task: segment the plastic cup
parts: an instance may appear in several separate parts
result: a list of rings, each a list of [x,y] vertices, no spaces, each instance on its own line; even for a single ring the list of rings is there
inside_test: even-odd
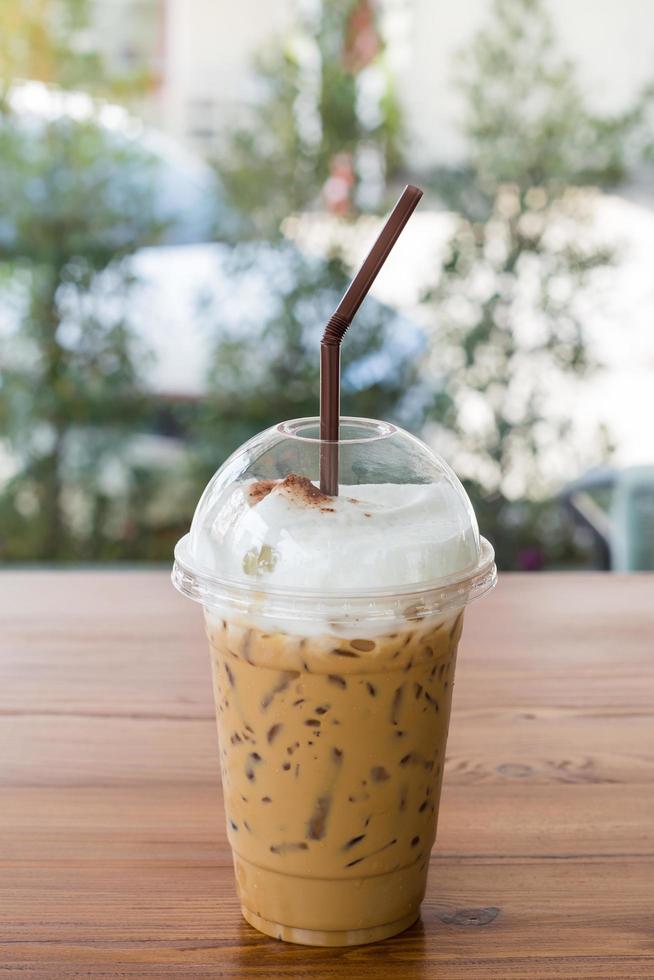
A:
[[[339,446],[341,483],[348,488],[379,483],[426,486],[434,501],[433,513],[416,524],[413,512],[399,538],[403,545],[386,565],[409,578],[427,552],[433,567],[450,567],[448,574],[400,585],[375,584],[375,567],[366,563],[366,553],[379,555],[380,541],[373,514],[363,532],[360,569],[347,574],[362,584],[339,590],[339,579],[325,586],[324,571],[312,568],[312,561],[331,562],[337,572],[339,557],[327,546],[318,559],[293,539],[283,545],[305,571],[308,587],[272,586],[267,583],[270,555],[263,527],[260,545],[249,549],[242,576],[235,576],[234,555],[224,555],[228,575],[216,571],[230,487],[242,483],[283,479],[293,472],[317,481],[320,449],[316,419],[283,423],[252,439],[215,474],[199,503],[190,532],[177,546],[172,580],[180,591],[203,604],[212,662],[226,820],[243,915],[255,928],[278,939],[311,945],[338,946],[376,941],[402,931],[416,920],[425,891],[430,853],[435,839],[458,642],[466,605],[493,587],[496,575],[492,548],[480,535],[466,494],[453,472],[420,441],[392,426],[370,420],[343,419]]]

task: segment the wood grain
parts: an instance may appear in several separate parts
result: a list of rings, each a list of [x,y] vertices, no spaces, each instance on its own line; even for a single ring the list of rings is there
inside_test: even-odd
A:
[[[470,609],[461,646],[439,833],[421,922],[405,934],[375,946],[333,951],[288,946],[263,937],[240,920],[224,830],[209,668],[199,610],[174,593],[164,572],[40,572],[0,573],[0,977],[31,978],[253,977],[376,978],[653,978],[654,967],[654,576],[503,576],[495,595]]]

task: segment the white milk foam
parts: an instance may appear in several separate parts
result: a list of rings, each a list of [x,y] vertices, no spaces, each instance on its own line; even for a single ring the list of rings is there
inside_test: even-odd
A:
[[[461,530],[461,502],[447,478],[428,484],[368,484],[339,487],[339,497],[327,497],[303,477],[291,476],[281,481],[248,481],[227,487],[211,524],[195,528],[190,545],[195,561],[225,579],[244,582],[255,589],[306,589],[323,593],[423,585],[474,567],[479,557],[479,536],[472,509],[468,526]]]

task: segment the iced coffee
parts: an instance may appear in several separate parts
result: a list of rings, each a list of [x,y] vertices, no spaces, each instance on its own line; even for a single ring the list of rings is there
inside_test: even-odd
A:
[[[340,467],[344,481],[336,498],[321,493],[316,476],[318,446],[312,419],[280,425],[253,440],[214,477],[200,503],[191,533],[178,547],[174,579],[180,589],[203,603],[212,663],[226,819],[244,917],[258,929],[281,940],[318,945],[346,945],[384,938],[409,926],[419,916],[436,829],[457,650],[466,604],[492,586],[495,574],[491,547],[480,537],[468,500],[453,472],[422,443],[390,425],[353,419],[344,428]]]

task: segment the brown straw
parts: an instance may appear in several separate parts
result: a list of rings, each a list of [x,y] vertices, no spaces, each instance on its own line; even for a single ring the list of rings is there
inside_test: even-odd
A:
[[[346,331],[423,194],[418,187],[407,185],[366,258],[327,324],[321,341],[320,358],[320,439],[329,443],[321,446],[320,461],[320,487],[323,492],[332,496],[338,495],[338,448],[340,413],[340,356],[341,342]]]

